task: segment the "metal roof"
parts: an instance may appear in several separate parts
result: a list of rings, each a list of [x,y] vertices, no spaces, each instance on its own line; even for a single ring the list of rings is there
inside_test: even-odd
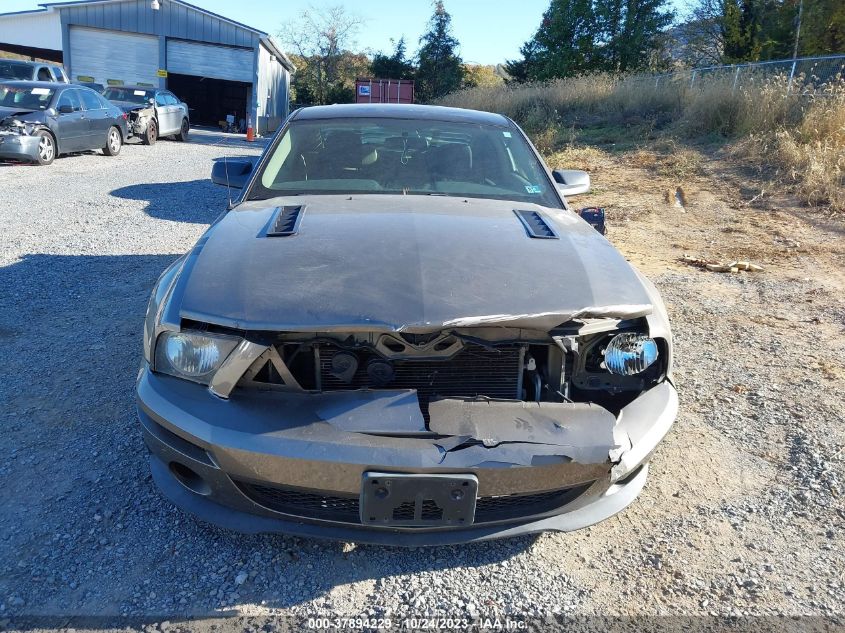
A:
[[[278,44],[268,33],[211,11],[182,0],[167,0],[203,14],[220,20],[259,36],[260,41],[270,50],[271,54],[275,55],[281,64],[291,72],[295,72],[296,67],[288,57],[281,49]],[[68,0],[60,2],[40,3],[41,9],[17,13],[34,13],[88,5],[121,3],[126,0]],[[10,13],[1,15],[14,15]]]

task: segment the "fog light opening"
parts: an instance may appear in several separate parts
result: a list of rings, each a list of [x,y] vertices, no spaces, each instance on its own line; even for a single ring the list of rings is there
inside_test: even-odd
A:
[[[170,462],[169,467],[171,473],[181,484],[194,493],[206,496],[211,493],[211,489],[208,483],[202,477],[189,467],[177,462]]]

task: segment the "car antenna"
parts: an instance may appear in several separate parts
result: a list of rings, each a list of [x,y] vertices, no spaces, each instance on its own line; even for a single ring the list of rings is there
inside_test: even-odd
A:
[[[231,210],[232,208],[232,202],[231,189],[229,179],[227,157],[225,153],[223,158],[224,162],[224,170],[226,174],[227,193],[228,199],[228,209]]]

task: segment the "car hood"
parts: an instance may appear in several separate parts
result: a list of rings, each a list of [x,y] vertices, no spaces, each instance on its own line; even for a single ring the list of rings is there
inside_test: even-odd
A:
[[[652,313],[652,299],[635,271],[606,239],[572,212],[504,201],[447,197],[378,195],[339,196],[300,196],[243,204],[213,225],[186,259],[172,297],[180,302],[180,317],[249,330],[304,331],[429,331],[442,328],[499,325],[548,330],[573,318],[632,318]],[[265,236],[279,206],[296,205],[303,209],[297,234],[283,237]],[[539,211],[560,239],[531,238],[513,209]]]
[[[0,121],[11,117],[33,121],[38,121],[40,122],[44,120],[44,112],[34,110],[17,108],[15,107],[0,107]]]
[[[129,112],[135,110],[139,110],[146,109],[152,107],[151,105],[147,104],[140,104],[131,102],[121,101],[112,101],[110,102],[119,108],[124,112]]]

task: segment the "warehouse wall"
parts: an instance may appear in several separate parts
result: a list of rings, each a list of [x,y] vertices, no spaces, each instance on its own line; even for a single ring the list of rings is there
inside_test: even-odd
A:
[[[259,48],[259,72],[257,93],[258,105],[258,114],[257,129],[258,133],[263,134],[274,131],[279,127],[287,112],[288,98],[287,89],[288,83],[286,70],[277,59],[273,59],[269,50],[262,44]]]
[[[44,11],[14,13],[0,16],[0,43],[58,51],[62,51],[62,34],[60,21],[57,13]]]

